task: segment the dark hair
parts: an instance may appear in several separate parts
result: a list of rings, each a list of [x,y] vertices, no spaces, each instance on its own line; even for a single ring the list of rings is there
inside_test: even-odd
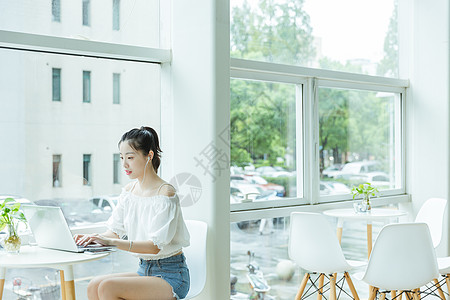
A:
[[[145,127],[143,126],[139,129],[135,128],[123,134],[118,144],[120,146],[121,142],[127,141],[131,147],[137,151],[141,151],[146,157],[150,151],[153,151],[154,155],[152,160],[152,164],[155,171],[157,171],[161,162],[160,157],[161,150],[159,146],[159,142],[157,133],[154,129],[150,127]]]

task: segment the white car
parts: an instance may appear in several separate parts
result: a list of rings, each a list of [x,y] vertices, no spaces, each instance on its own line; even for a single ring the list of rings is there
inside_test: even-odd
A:
[[[336,171],[334,174],[334,178],[340,178],[349,179],[354,175],[358,175],[371,172],[380,171],[381,169],[380,163],[377,161],[361,161],[357,162],[353,162],[345,164],[340,171]]]
[[[350,188],[344,184],[339,182],[331,181],[320,181],[320,194],[321,196],[328,195],[349,194],[350,194]]]
[[[118,202],[119,196],[117,195],[101,195],[103,196],[99,196],[91,198],[88,200],[91,202],[97,207],[101,209],[103,211],[113,211],[116,206]]]

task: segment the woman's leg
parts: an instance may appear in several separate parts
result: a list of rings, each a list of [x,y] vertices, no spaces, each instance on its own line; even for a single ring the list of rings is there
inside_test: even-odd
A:
[[[135,276],[129,276],[123,277],[111,276],[103,279],[98,286],[98,295],[100,300],[117,300],[121,299],[132,300],[174,300],[172,286],[160,277],[148,276],[138,276],[136,273]]]
[[[136,273],[117,273],[115,274],[110,274],[106,275],[98,276],[92,279],[88,285],[87,289],[88,299],[91,300],[99,300],[99,297],[98,288],[101,282],[109,278],[120,277],[129,277],[138,276],[138,274]]]

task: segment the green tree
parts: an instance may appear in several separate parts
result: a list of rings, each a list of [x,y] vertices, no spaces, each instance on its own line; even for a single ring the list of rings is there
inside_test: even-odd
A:
[[[398,77],[399,73],[399,56],[398,49],[399,51],[398,42],[398,1],[394,1],[394,9],[390,21],[388,31],[385,38],[384,45],[384,56],[377,68],[377,75],[383,76]]]
[[[295,137],[295,107],[296,92],[294,85],[236,80],[231,80],[231,164],[242,165],[251,162],[262,160],[274,165],[279,157],[284,157],[286,153],[295,154],[295,140],[287,136]],[[290,64],[304,65],[311,61],[315,54],[315,50],[313,44],[312,29],[309,23],[309,17],[302,8],[304,0],[285,1],[261,0],[258,5],[252,6],[246,1],[239,7],[234,7],[231,13],[231,36],[230,47],[231,57]]]

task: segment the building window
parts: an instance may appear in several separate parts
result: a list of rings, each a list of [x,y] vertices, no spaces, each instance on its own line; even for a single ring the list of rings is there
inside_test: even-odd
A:
[[[53,155],[53,173],[52,171],[53,177],[53,187],[61,187],[61,155]]]
[[[83,102],[88,103],[92,102],[91,101],[91,72],[89,71],[83,71]]]
[[[116,184],[120,184],[120,155],[118,154],[113,154],[113,183]]]
[[[120,30],[120,0],[113,0],[113,30],[117,30],[116,31]]]
[[[61,101],[61,69],[57,68],[53,68],[52,71],[52,101]]]
[[[60,22],[61,6],[60,7],[61,3],[60,0],[52,0],[52,21],[56,22]]]
[[[118,73],[114,73],[113,76],[113,104],[120,104],[120,74]]]
[[[82,21],[84,26],[90,26],[90,0],[83,0],[82,5]]]
[[[91,154],[84,154],[83,157],[83,185],[91,186]]]

